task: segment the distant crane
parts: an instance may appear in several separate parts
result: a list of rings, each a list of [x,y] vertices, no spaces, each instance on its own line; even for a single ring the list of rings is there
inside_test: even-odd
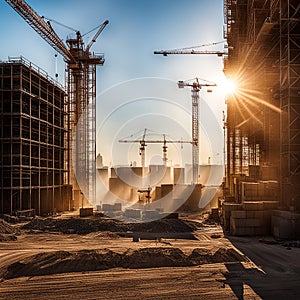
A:
[[[188,143],[193,144],[193,142],[191,141],[177,140],[167,140],[165,134],[163,134],[163,140],[145,140],[146,130],[145,128],[143,136],[141,140],[136,139],[134,140],[129,140],[123,139],[119,140],[119,142],[124,143],[140,143],[140,149],[139,147],[140,152],[139,153],[141,156],[141,163],[142,167],[145,167],[145,148],[147,145],[148,144],[158,144],[162,143],[163,145],[163,161],[164,165],[166,165],[168,160],[167,155],[167,147],[168,149],[167,143],[181,143],[179,144]]]
[[[206,80],[206,83],[200,83],[198,78],[195,78],[193,82],[187,81],[178,81],[178,87],[181,88],[188,87],[186,86],[191,87],[192,95],[192,142],[192,169],[193,171],[192,176],[193,184],[197,184],[198,183],[199,163],[199,93],[201,88],[204,87],[216,86],[216,84],[214,83],[208,83]]]
[[[227,54],[227,52],[221,51],[206,51],[190,50],[178,50],[174,49],[176,50],[166,50],[154,51],[154,54],[161,54],[164,56],[166,56],[172,54],[206,54],[208,55],[215,54],[220,57]]]
[[[161,54],[164,56],[166,56],[172,54],[197,54],[216,55],[222,57],[223,55],[227,55],[228,53],[224,51],[214,51],[210,50],[202,51],[196,50],[193,48],[198,48],[208,46],[216,45],[222,43],[226,42],[225,41],[222,41],[218,42],[200,45],[191,47],[187,47],[176,49],[168,50],[164,50],[154,51],[154,54]]]
[[[192,161],[193,175],[193,184],[196,184],[198,182],[199,164],[199,117],[198,113],[199,101],[199,92],[202,86],[216,86],[216,84],[208,83],[200,84],[197,77],[193,83],[191,83],[182,81],[178,81],[178,87],[183,89],[186,85],[192,87],[192,134],[193,144],[192,157],[193,163]],[[154,54],[161,54],[164,56],[171,54],[195,54],[216,55],[220,57],[229,53],[222,51],[213,51],[209,50],[203,51],[195,50],[192,48],[196,48],[208,46],[212,46],[218,44],[226,42],[221,40],[220,42],[210,43],[192,47],[187,47],[178,49],[154,51]]]
[[[73,147],[68,146],[68,151],[65,156],[65,164],[67,169],[70,170],[68,180],[73,186],[73,190],[79,193],[82,188],[85,195],[91,203],[95,201],[95,176],[96,166],[95,161],[96,139],[96,65],[104,65],[104,54],[96,55],[89,52],[91,47],[108,23],[107,20],[100,25],[96,33],[89,43],[85,48],[81,33],[76,30],[76,37],[67,39],[66,41],[68,48],[62,41],[51,26],[50,19],[39,16],[24,0],[4,0],[47,42],[47,43],[62,55],[67,65],[67,91],[68,99],[66,102],[67,112],[69,116],[67,120],[68,129],[66,139],[70,141],[73,135]],[[73,163],[74,170],[70,169]],[[66,27],[73,31],[72,27]],[[62,24],[53,20],[55,23]]]

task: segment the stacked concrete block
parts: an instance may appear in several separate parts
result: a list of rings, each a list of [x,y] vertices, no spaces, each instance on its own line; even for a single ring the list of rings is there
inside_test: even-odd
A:
[[[261,222],[262,222],[261,219],[251,218],[239,219],[235,218],[231,218],[230,223],[230,232],[232,235],[239,236],[248,236],[263,235],[268,234],[268,232],[266,226],[263,226]]]
[[[161,193],[161,186],[156,186],[155,189],[155,193],[154,200],[158,200],[162,198]]]
[[[274,181],[268,180],[270,181],[259,181],[259,186],[258,195],[261,200],[276,199],[278,199],[279,193],[279,186],[278,181]]]
[[[263,180],[276,180],[278,177],[278,168],[274,166],[261,166],[260,169],[260,179]]]
[[[278,181],[277,181],[267,180],[269,181],[249,182],[242,182],[241,185],[241,194],[240,196],[241,202],[250,201],[274,200],[278,199],[279,192],[279,188]]]
[[[102,206],[102,210],[105,211],[114,211],[114,205],[110,204],[103,204]]]
[[[277,209],[279,205],[279,201],[263,201],[264,210],[273,210]]]
[[[162,184],[161,187],[161,198],[165,197],[166,196],[171,193],[172,193],[173,189],[173,184]]]
[[[234,211],[231,212],[230,221],[230,234],[238,236],[245,236],[266,235],[270,234],[271,230],[271,223],[272,209],[278,205],[278,201],[254,201],[252,202],[244,202],[242,205],[242,210]]]
[[[173,174],[174,179],[173,182],[175,184],[183,184],[185,183],[184,168],[174,168],[173,171],[174,176]]]
[[[125,212],[125,217],[129,218],[140,219],[141,217],[141,210],[137,209],[126,209]]]
[[[260,174],[260,166],[256,165],[249,165],[249,177],[251,178],[255,178],[253,179],[259,178]]]
[[[256,201],[253,201],[249,202],[245,202],[242,204],[243,210],[250,211],[260,211],[264,210],[264,207],[263,202]]]
[[[80,208],[80,217],[85,217],[92,216],[93,214],[93,208]]]
[[[158,210],[146,210],[142,212],[143,216],[143,219],[146,220],[151,220],[158,219],[160,214]]]
[[[275,237],[279,239],[300,239],[300,214],[298,213],[287,211],[283,211],[275,210],[272,217],[272,232]]]
[[[238,210],[242,210],[242,204],[231,203],[227,203],[225,201],[222,205],[222,212],[221,221],[226,231],[229,231],[230,227],[230,220],[231,212],[234,211]]]
[[[114,210],[117,211],[121,211],[122,209],[122,203],[115,203],[114,206]]]
[[[253,182],[242,182],[241,199],[242,202],[247,201],[249,201],[258,200],[259,198],[258,192],[259,188],[259,183]]]
[[[102,206],[102,210],[105,211],[121,211],[122,209],[122,204],[120,203],[116,203],[114,204],[103,204]],[[99,207],[101,211],[101,206],[99,206]],[[98,207],[97,205],[97,209],[98,211]]]

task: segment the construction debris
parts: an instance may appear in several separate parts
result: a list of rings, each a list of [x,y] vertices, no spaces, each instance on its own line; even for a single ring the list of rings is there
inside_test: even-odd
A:
[[[194,231],[198,225],[190,221],[175,219],[164,219],[146,223],[126,223],[107,218],[82,219],[80,218],[58,219],[54,218],[41,218],[37,217],[22,227],[24,229],[34,231],[58,232],[72,234],[86,234],[99,231],[124,232],[122,233],[131,232],[166,233],[185,233]]]

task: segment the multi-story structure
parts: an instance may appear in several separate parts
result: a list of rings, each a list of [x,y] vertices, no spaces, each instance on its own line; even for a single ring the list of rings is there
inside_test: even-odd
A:
[[[60,211],[69,210],[72,206],[71,186],[69,184],[69,159],[68,155],[69,144],[68,129],[68,108],[65,102],[65,91],[41,69],[21,57],[0,63],[0,214],[12,214],[21,210],[34,209],[36,214],[41,215],[51,214]]]
[[[225,58],[224,67],[226,75],[237,81],[238,91],[227,99],[227,119],[225,125],[227,136],[227,144],[226,185],[231,194],[235,194],[234,185],[239,177],[248,176],[253,180],[277,180],[279,184],[280,207],[284,209],[300,208],[300,65],[300,5],[298,0],[224,0],[224,5],[226,29],[225,33],[228,43],[228,57]]]

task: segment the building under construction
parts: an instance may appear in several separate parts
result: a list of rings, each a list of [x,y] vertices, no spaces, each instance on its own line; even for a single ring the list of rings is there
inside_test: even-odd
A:
[[[227,143],[226,177],[225,190],[226,199],[237,204],[241,204],[251,200],[258,201],[273,201],[278,209],[277,216],[273,214],[273,227],[274,233],[280,236],[280,226],[276,229],[276,223],[280,224],[280,220],[299,219],[296,211],[300,211],[300,60],[300,5],[298,0],[224,0],[225,24],[225,36],[228,42],[228,55],[224,61],[224,69],[226,76],[236,82],[237,88],[236,92],[227,98],[227,119],[224,125]],[[231,224],[232,232],[236,227]]]
[[[35,213],[41,215],[52,214],[58,211],[69,210],[72,206],[72,190],[69,184],[68,155],[69,144],[67,127],[68,123],[68,108],[65,102],[65,91],[41,69],[23,58],[16,58],[0,64],[0,188],[0,214],[16,214],[20,211],[28,210],[35,210]]]

